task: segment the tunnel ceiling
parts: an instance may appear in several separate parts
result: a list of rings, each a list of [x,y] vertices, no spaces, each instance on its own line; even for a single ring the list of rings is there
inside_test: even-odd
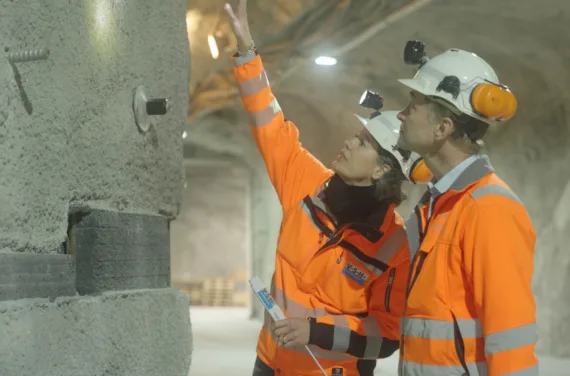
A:
[[[410,77],[414,70],[402,62],[403,46],[408,39],[420,39],[427,43],[428,56],[452,47],[458,47],[475,52],[487,60],[496,70],[501,80],[512,88],[519,100],[519,111],[516,117],[501,129],[494,130],[488,142],[490,150],[513,163],[522,158],[523,163],[544,163],[545,150],[560,156],[565,155],[570,138],[566,117],[568,113],[566,88],[570,82],[566,64],[570,54],[565,47],[568,43],[567,22],[570,6],[567,0],[542,0],[539,7],[535,0],[492,0],[464,1],[452,0],[410,1],[406,0],[282,1],[249,0],[252,35],[259,46],[276,93],[287,117],[294,119],[301,131],[303,143],[316,147],[314,153],[327,162],[345,139],[357,125],[352,113],[363,113],[356,103],[365,88],[375,89],[386,97],[386,109],[399,109],[406,103],[407,91],[397,83],[396,77]],[[239,103],[228,57],[236,48],[223,12],[224,1],[189,1],[188,23],[192,55],[192,77],[187,142],[203,144],[206,148],[238,152],[249,140],[248,127],[237,124],[246,121]],[[339,57],[339,64],[332,67],[317,66],[313,62],[314,57],[332,50],[346,48],[347,44],[355,48]],[[208,32],[219,35],[220,56],[216,61],[212,58],[207,41]],[[360,44],[355,38],[367,30],[387,21],[388,25]],[[394,22],[389,18],[406,8],[422,3],[426,5]],[[524,172],[513,172],[513,179],[525,180]],[[500,146],[506,142],[510,145],[508,151]],[[328,143],[320,142],[325,135]]]

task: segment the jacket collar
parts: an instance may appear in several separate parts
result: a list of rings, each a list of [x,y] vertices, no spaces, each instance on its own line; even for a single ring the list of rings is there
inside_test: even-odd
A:
[[[427,185],[433,197],[441,195],[447,192],[464,171],[469,168],[472,164],[482,157],[480,154],[475,154],[470,156],[466,159],[457,165],[446,174],[440,179],[436,181],[429,182]]]
[[[486,155],[481,155],[461,172],[451,185],[449,189],[451,191],[457,192],[461,192],[467,189],[467,188],[481,179],[485,176],[494,172],[494,169],[489,159]]]
[[[448,192],[454,194],[462,192],[470,186],[485,176],[495,171],[487,155],[473,155],[454,168],[447,174],[438,181],[433,181],[428,184],[428,188],[420,200],[417,206],[422,206],[429,202],[430,198],[434,198],[438,196],[443,195]]]
[[[371,242],[375,242],[379,240],[390,225],[394,221],[395,211],[395,205],[384,206],[373,212],[365,221],[356,223],[350,223],[340,228],[336,228],[336,220],[334,216],[327,207],[320,197],[321,190],[316,194],[310,197],[310,200],[315,207],[322,213],[329,217],[330,222],[335,228],[332,232],[337,232],[342,228],[354,230]]]

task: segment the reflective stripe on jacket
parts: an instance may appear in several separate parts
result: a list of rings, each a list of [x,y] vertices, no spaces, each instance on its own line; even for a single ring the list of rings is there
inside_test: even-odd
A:
[[[336,368],[344,369],[343,375],[357,375],[357,360],[362,359],[375,359],[391,355],[399,346],[399,321],[404,307],[405,285],[409,271],[409,254],[403,221],[392,206],[386,208],[381,226],[375,228],[354,223],[337,228],[333,217],[321,200],[321,194],[332,173],[300,145],[297,127],[285,119],[281,109],[269,86],[268,79],[259,56],[234,59],[234,73],[240,89],[243,105],[249,116],[252,134],[266,165],[268,173],[283,208],[283,218],[277,248],[274,277],[271,284],[273,297],[288,317],[315,317],[317,322],[312,328],[311,337],[316,342],[309,345],[329,375]],[[322,375],[304,348],[292,350],[280,348],[268,330],[270,318],[266,316],[257,347],[258,356],[281,376]]]
[[[525,207],[507,185],[495,175],[488,159],[484,157],[475,161],[455,180],[450,189],[434,200],[433,215],[428,219],[429,191],[424,195],[406,225],[412,262],[405,313],[401,323],[400,376],[496,376],[500,375],[521,376],[538,376],[538,366],[534,350],[537,339],[536,308],[531,286],[534,248],[536,235]]]

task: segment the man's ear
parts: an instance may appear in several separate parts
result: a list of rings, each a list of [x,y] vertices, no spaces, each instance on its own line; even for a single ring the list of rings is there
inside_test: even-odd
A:
[[[377,165],[374,170],[372,175],[372,179],[375,181],[376,181],[380,179],[387,173],[391,170],[390,166],[386,164],[381,164],[383,165]]]
[[[454,131],[454,124],[451,118],[447,117],[442,117],[438,124],[436,126],[434,130],[434,137],[436,141],[440,141],[448,138]]]

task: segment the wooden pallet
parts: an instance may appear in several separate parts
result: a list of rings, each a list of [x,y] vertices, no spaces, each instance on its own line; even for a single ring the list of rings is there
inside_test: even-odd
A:
[[[210,306],[229,306],[233,305],[233,298],[235,286],[235,282],[233,279],[221,278],[215,278],[213,279],[207,279],[203,281],[201,300],[201,305]]]
[[[179,282],[172,285],[190,296],[190,306],[243,306],[247,305],[248,297],[248,291],[246,287],[246,283],[236,282],[235,278],[210,278],[208,279]]]
[[[192,306],[201,305],[202,295],[202,289],[203,281],[184,281],[184,282],[173,284],[173,287],[180,289],[180,291],[186,294],[190,297],[190,305]]]

